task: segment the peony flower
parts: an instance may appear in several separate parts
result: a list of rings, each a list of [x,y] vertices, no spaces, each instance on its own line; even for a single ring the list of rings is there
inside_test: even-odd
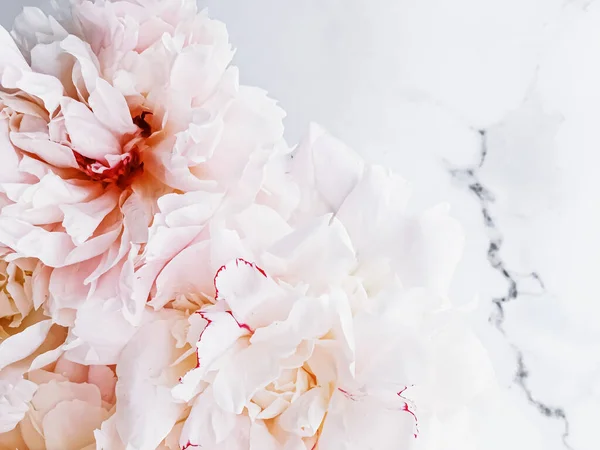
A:
[[[14,448],[27,448],[45,450],[69,450],[96,449],[94,432],[109,417],[115,400],[114,389],[116,378],[114,373],[108,366],[84,366],[68,361],[63,356],[44,370],[39,369],[28,373],[28,384],[33,387],[33,394],[28,396],[24,418],[19,423],[18,427],[5,434],[0,434],[0,441],[6,446],[10,445]]]
[[[39,265],[32,259],[11,259],[9,253],[5,250],[5,255],[0,258],[0,435],[0,442],[3,448],[18,448],[12,444],[17,424],[22,421],[29,409],[29,404],[38,387],[29,377],[30,372],[54,362],[60,354],[60,346],[65,342],[66,330],[59,326],[53,325],[51,319],[44,315],[40,306],[44,299],[34,287]]]
[[[0,258],[0,332],[3,338],[7,338],[10,334],[3,329],[6,324],[9,328],[19,327],[23,321],[33,309],[33,293],[32,276],[36,265],[34,260],[23,259],[14,261],[8,261],[4,258]]]
[[[78,450],[94,443],[94,432],[109,416],[115,401],[114,388],[117,379],[111,369],[102,365],[86,366],[74,363],[65,357],[64,346],[68,330],[52,323],[41,307],[45,298],[44,291],[37,288],[41,264],[33,259],[13,258],[14,254],[8,253],[0,259],[0,341],[0,448],[26,448],[37,449]],[[72,428],[75,421],[78,427]]]
[[[407,189],[404,182],[381,168],[365,165],[354,153],[315,127],[306,142],[296,149],[292,164],[286,170],[297,185],[301,201],[288,219],[275,208],[259,202],[215,218],[207,225],[204,217],[219,201],[208,194],[175,194],[162,198],[141,266],[137,271],[142,298],[151,295],[149,305],[177,317],[172,325],[145,325],[138,343],[162,333],[169,337],[172,345],[148,354],[138,344],[125,347],[145,361],[163,360],[150,381],[124,382],[136,376],[132,363],[117,383],[116,439],[123,444],[133,441],[142,448],[154,446],[178,432],[180,448],[243,449],[316,449],[411,448],[419,429],[426,429],[435,418],[451,414],[488,387],[491,371],[487,356],[447,298],[450,279],[462,245],[462,232],[441,206],[412,217],[406,210]],[[152,418],[138,419],[144,410],[165,410],[174,403],[183,406],[170,412],[160,435]],[[171,386],[171,400],[163,392]],[[174,374],[182,378],[172,386]],[[153,441],[145,440],[155,431]]]
[[[126,270],[145,247],[158,200],[167,192],[207,192],[252,203],[261,183],[267,161],[277,152],[282,133],[282,111],[259,89],[239,86],[237,70],[229,65],[233,54],[223,24],[198,13],[194,0],[170,0],[158,2],[138,1],[73,1],[67,16],[56,20],[33,8],[27,8],[15,23],[14,41],[6,31],[0,29],[0,156],[4,163],[0,171],[0,240],[19,257],[39,259],[44,265],[49,297],[48,309],[54,322],[66,326],[74,326],[80,308],[88,301],[97,304],[112,299],[111,311],[121,309],[131,323],[141,323],[145,301],[133,303],[128,299],[131,273]],[[127,340],[127,333],[104,362],[110,363]],[[81,342],[83,337],[74,330],[70,342]],[[99,349],[94,349],[91,362],[100,363]],[[102,286],[113,288],[109,294]]]

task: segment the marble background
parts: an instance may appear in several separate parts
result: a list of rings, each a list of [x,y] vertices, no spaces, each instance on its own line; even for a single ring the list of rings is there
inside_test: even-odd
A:
[[[468,243],[452,289],[454,299],[467,305],[476,295],[480,302],[472,321],[492,356],[501,388],[501,406],[473,405],[473,421],[466,432],[481,450],[597,450],[600,446],[600,306],[596,293],[600,268],[600,1],[526,0],[258,0],[202,0],[214,16],[227,21],[244,83],[266,87],[288,112],[286,122],[289,142],[296,142],[312,119],[355,147],[366,159],[391,167],[413,183],[415,194],[412,207],[421,208],[446,200],[467,231]],[[0,23],[6,27],[23,4],[41,4],[42,0],[2,0]],[[448,450],[461,449],[449,439]]]

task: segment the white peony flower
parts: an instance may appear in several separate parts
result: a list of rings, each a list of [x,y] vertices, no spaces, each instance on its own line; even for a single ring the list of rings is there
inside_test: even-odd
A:
[[[163,197],[142,264],[137,271],[141,296],[151,295],[150,305],[160,310],[165,308],[180,317],[171,327],[176,348],[163,349],[166,364],[194,365],[172,389],[173,399],[192,409],[174,410],[168,422],[174,425],[184,420],[179,439],[180,448],[240,449],[364,449],[371,445],[379,449],[416,446],[418,429],[428,429],[429,423],[460,409],[489,385],[492,372],[484,351],[447,298],[450,279],[464,240],[459,227],[441,206],[412,217],[404,210],[408,194],[404,182],[381,168],[364,165],[359,158],[335,140],[314,127],[308,140],[296,150],[289,172],[300,192],[300,203],[288,222],[277,210],[260,202],[219,217],[210,206],[223,204],[206,193],[190,193]],[[127,443],[126,435],[148,436],[153,422],[133,420],[141,415],[145,404],[127,401],[120,423],[129,424],[119,439]],[[142,382],[119,394],[125,398],[144,398],[146,402],[168,401],[161,394],[137,393]],[[168,435],[166,428],[152,441],[155,446]],[[185,320],[177,311],[194,313]],[[158,372],[163,388],[170,383]],[[206,214],[214,215],[209,225],[205,220]]]

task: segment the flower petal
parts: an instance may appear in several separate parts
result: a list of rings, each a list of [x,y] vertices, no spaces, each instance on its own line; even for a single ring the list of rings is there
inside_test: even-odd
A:
[[[117,155],[121,153],[121,148],[118,140],[96,117],[92,111],[82,103],[66,97],[61,100],[61,105],[65,120],[65,125],[74,149],[83,156],[106,163],[106,154]]]
[[[15,362],[24,359],[30,355],[41,346],[49,332],[52,325],[52,320],[43,320],[29,326],[22,331],[7,338],[0,343],[0,370]]]
[[[136,133],[137,128],[134,124],[126,101],[121,93],[102,78],[97,78],[95,89],[90,95],[89,102],[96,118],[108,129],[120,135]]]

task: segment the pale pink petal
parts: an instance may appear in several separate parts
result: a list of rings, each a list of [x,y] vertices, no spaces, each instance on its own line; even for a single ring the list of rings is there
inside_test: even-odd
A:
[[[107,215],[118,205],[119,193],[115,189],[110,189],[105,191],[102,195],[88,202],[69,205],[61,205],[60,208],[64,215],[62,223],[68,233],[72,238],[75,245],[82,245],[94,232]]]
[[[89,404],[80,400],[63,401],[58,404],[44,416],[42,423],[43,431],[47,450],[70,450],[81,449],[87,445],[94,442],[94,430],[100,427],[102,423],[109,415],[107,411],[101,407]]]
[[[269,247],[287,235],[292,232],[292,228],[277,211],[264,205],[256,204],[252,204],[233,218],[238,230],[245,236],[247,241],[251,244],[252,249],[258,252]]]
[[[137,128],[133,123],[128,106],[122,94],[102,78],[96,78],[96,89],[91,93],[88,101],[93,111],[96,118],[108,129],[120,135],[136,132]]]
[[[161,211],[165,216],[165,224],[170,227],[178,227],[196,225],[201,225],[208,221],[215,212],[223,199],[223,195],[219,193],[213,193],[201,191],[195,191],[183,194],[168,194],[163,196],[158,200],[158,204]]]
[[[73,152],[69,147],[49,140],[47,135],[42,133],[16,133],[12,132],[10,136],[12,143],[25,151],[32,153],[53,166],[61,168],[75,168],[77,165]]]
[[[115,364],[122,350],[137,330],[124,318],[121,308],[121,302],[116,299],[104,299],[96,291],[85,303],[78,308],[74,325],[70,331],[66,353],[71,360],[84,364]]]
[[[64,92],[63,86],[58,79],[50,75],[28,71],[21,72],[19,78],[6,83],[4,75],[2,78],[5,87],[15,87],[39,98],[42,100],[47,111],[51,114],[55,112],[59,105]]]
[[[132,192],[127,198],[120,208],[123,214],[123,221],[129,232],[131,237],[131,242],[137,244],[147,243],[149,231],[148,227],[152,220],[152,216],[151,205],[135,192]]]
[[[300,297],[295,301],[287,318],[283,321],[276,321],[262,328],[257,329],[253,334],[250,340],[251,344],[271,344],[272,359],[282,355],[289,355],[305,340],[312,340],[319,339],[330,331],[332,327],[331,313],[328,299],[325,297],[313,299]]]
[[[57,360],[54,372],[62,375],[70,381],[74,383],[83,383],[87,381],[88,375],[89,367],[67,360],[63,355]]]
[[[0,74],[2,74],[7,67],[13,67],[20,70],[30,70],[26,62],[10,34],[2,27],[0,27]]]
[[[173,229],[159,225],[154,231],[145,249],[145,258],[146,262],[140,269],[136,271],[132,281],[131,292],[131,297],[125,303],[125,317],[133,323],[138,323],[141,314],[146,304],[150,292],[157,276],[169,260],[172,258],[195,238],[202,229],[202,226],[194,226],[177,228]]]
[[[37,388],[36,384],[30,381],[21,378],[14,383],[7,380],[0,379],[0,434],[9,432],[23,419],[29,408],[29,403],[33,396]]]
[[[84,104],[66,97],[61,100],[62,113],[65,119],[65,125],[68,132],[73,147],[77,152],[86,157],[106,163],[105,155],[109,154],[118,155],[121,151],[120,143],[116,137],[97,119],[92,111],[87,108]]]
[[[313,124],[305,141],[295,150],[292,166],[292,173],[300,182],[301,186],[306,186],[300,207],[302,211],[311,212],[321,203],[325,211],[334,212],[338,210],[344,200],[361,178],[364,168],[364,164],[358,155],[338,140],[332,137],[321,128]]]
[[[233,55],[225,33],[223,45],[225,49],[217,48],[210,46],[198,45],[186,47],[176,58],[172,68],[170,80],[171,86],[175,89],[182,90],[193,99],[201,104],[212,92],[216,85],[220,80]]]
[[[76,58],[79,71],[83,80],[84,86],[78,86],[82,100],[86,100],[88,95],[95,89],[96,81],[99,76],[99,63],[96,56],[92,51],[89,45],[74,35],[71,34],[61,41],[61,48],[68,53],[72,55]],[[74,74],[74,83],[77,87],[78,83]],[[86,91],[81,91],[82,87]]]
[[[341,223],[329,214],[309,221],[302,225],[295,228],[292,232],[276,243],[269,249],[269,253],[278,258],[271,262],[274,276],[279,276],[285,273],[286,281],[292,283],[302,283],[310,279],[310,289],[314,292],[320,292],[330,285],[337,285],[357,266],[357,259],[350,239]]]
[[[53,380],[40,384],[32,400],[32,405],[38,416],[42,417],[55,407],[61,402],[71,400],[79,400],[93,406],[101,406],[102,403],[99,389],[95,385],[83,383],[80,384],[67,381],[59,381]]]
[[[406,181],[399,177],[392,174],[381,166],[367,167],[362,178],[347,196],[337,211],[336,216],[343,224],[353,242],[354,247],[366,257],[369,257],[371,252],[384,250],[395,238],[396,228],[395,230],[396,220],[406,207],[410,194],[410,190]],[[404,255],[397,254],[389,256],[395,259],[404,259]]]
[[[212,295],[213,287],[214,271],[209,267],[197,264],[198,261],[209,261],[210,253],[209,241],[203,241],[186,248],[174,257],[165,267],[160,273],[156,279],[156,294],[149,304],[158,309],[164,306],[168,301],[172,300],[178,295],[183,295],[193,293],[205,293],[205,295]]]
[[[278,379],[281,369],[278,358],[272,356],[272,352],[276,349],[272,346],[257,343],[237,352],[235,356],[228,359],[219,370],[212,384],[216,403],[226,411],[241,414],[247,403],[257,391]],[[244,376],[240,377],[241,372]]]
[[[116,375],[111,369],[103,365],[91,365],[89,368],[88,378],[87,382],[96,385],[100,390],[102,401],[110,404],[114,402],[115,397]]]
[[[64,352],[63,348],[59,346],[59,347],[41,354],[35,357],[30,366],[29,371],[31,372],[37,369],[40,369],[56,361]]]
[[[122,224],[117,223],[115,227],[98,236],[92,238],[70,251],[63,264],[67,264],[71,265],[80,262],[88,260],[105,252],[115,243],[122,232]],[[65,233],[60,233],[66,236],[69,236]]]
[[[0,343],[0,370],[11,364],[27,357],[37,350],[44,341],[49,332],[52,325],[52,320],[42,320],[26,328],[21,332],[8,337]]]
[[[53,304],[50,312],[55,313],[61,309],[71,309],[75,310],[84,304],[90,291],[90,286],[87,286],[82,283],[73,283],[72,280],[84,277],[94,268],[94,260],[88,260],[84,262],[54,269],[49,279],[48,290],[51,295]]]
[[[310,437],[315,435],[319,428],[324,418],[327,411],[329,400],[329,393],[327,388],[321,387],[316,387],[303,394],[293,402],[287,410],[279,416],[277,423],[283,430],[301,437]]]
[[[183,405],[174,402],[169,387],[161,382],[163,373],[175,359],[174,352],[175,343],[171,333],[172,321],[160,320],[143,326],[124,349],[117,365],[117,375],[118,379],[116,389],[117,403],[116,416],[118,433],[122,441],[137,448],[155,448],[168,434],[183,410]]]
[[[251,423],[250,428],[250,441],[249,450],[278,450],[283,448],[274,436],[263,421],[256,421]],[[283,450],[287,450],[290,448],[286,446]]]
[[[17,170],[19,163],[18,155],[12,144],[8,134],[10,133],[8,120],[0,120],[0,153],[3,163],[0,167],[0,176],[3,184],[23,181],[23,175]],[[4,191],[1,187],[0,191]]]
[[[209,387],[195,399],[188,417],[186,420],[180,436],[179,443],[181,447],[185,447],[187,443],[200,448],[206,447],[210,448],[225,441],[234,431],[238,421],[238,417],[233,413],[222,410],[215,402],[213,395],[213,388]]]
[[[100,427],[94,431],[94,437],[96,441],[96,450],[126,450],[126,445],[121,441],[116,428],[116,415],[113,414],[111,417],[104,421]]]

